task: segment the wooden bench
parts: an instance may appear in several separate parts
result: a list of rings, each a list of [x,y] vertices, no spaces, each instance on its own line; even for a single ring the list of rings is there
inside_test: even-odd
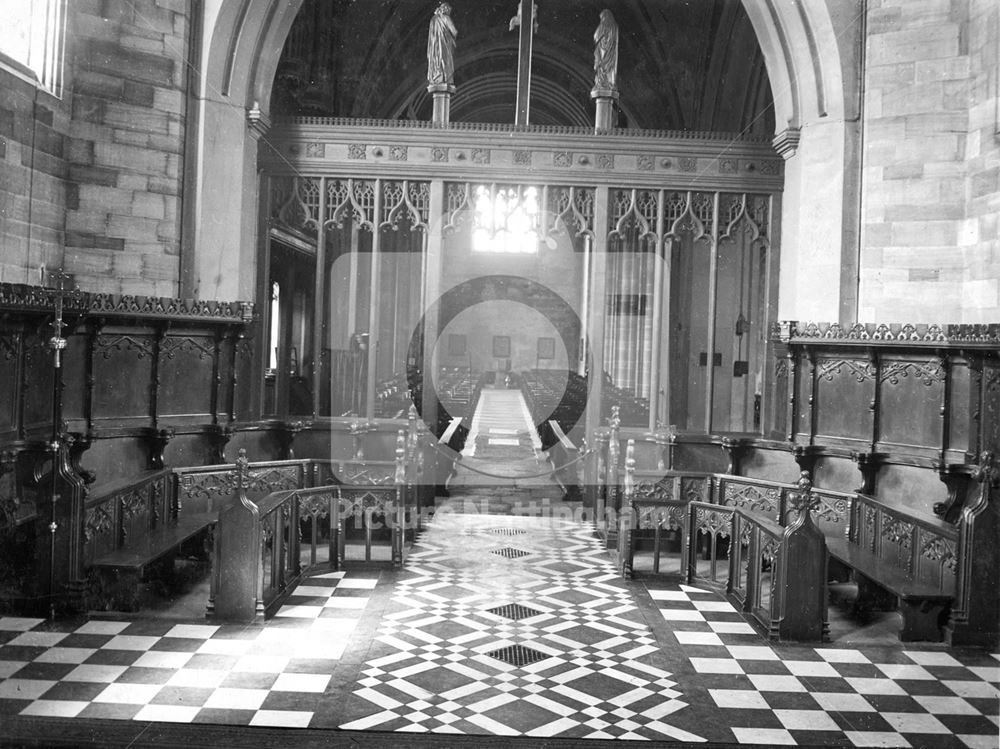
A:
[[[862,615],[873,610],[899,610],[903,618],[901,640],[940,640],[955,593],[955,577],[958,555],[958,528],[935,518],[925,517],[904,508],[893,507],[866,495],[810,488],[814,520],[825,536],[831,576],[840,579],[853,577],[858,586],[857,612]],[[799,489],[796,485],[738,476],[720,475],[715,480],[715,501],[720,504],[740,508],[786,525],[790,520],[789,503]]]
[[[848,537],[828,538],[826,547],[832,560],[851,569],[858,587],[857,611],[899,609],[903,619],[900,640],[940,640],[955,596],[959,533],[957,528],[935,518],[923,518],[915,513],[888,506],[874,498],[858,494],[851,501]]]
[[[234,501],[233,466],[227,464],[149,472],[136,480],[112,485],[86,503],[84,528],[84,563],[89,572],[88,609],[136,611],[141,607],[142,583],[154,577],[165,579],[171,577],[176,554],[186,548],[191,555],[208,561],[211,551],[211,540],[204,536],[216,522],[219,512]],[[253,480],[248,490],[251,496],[260,497],[278,489],[288,489],[306,485],[309,474],[308,461],[277,461],[252,464]]]

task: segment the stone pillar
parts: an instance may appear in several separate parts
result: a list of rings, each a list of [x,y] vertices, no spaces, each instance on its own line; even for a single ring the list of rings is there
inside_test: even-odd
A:
[[[442,83],[438,84],[432,84],[427,87],[428,92],[433,96],[433,105],[432,122],[437,125],[446,126],[450,123],[450,99],[456,90],[455,86],[447,83]]]
[[[612,129],[616,126],[615,106],[619,98],[619,91],[615,88],[596,88],[591,91],[591,96],[595,101],[596,105],[595,122],[595,131],[599,132]]]

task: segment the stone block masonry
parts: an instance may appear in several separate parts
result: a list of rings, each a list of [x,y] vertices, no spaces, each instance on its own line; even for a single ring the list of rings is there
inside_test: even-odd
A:
[[[188,3],[159,0],[106,0],[83,3],[70,9],[69,32],[72,36],[72,142],[67,148],[70,199],[65,223],[74,227],[67,240],[66,267],[80,283],[123,293],[174,294],[177,290],[181,228],[177,201],[181,191],[186,87],[185,58],[188,47]]]
[[[869,6],[866,46],[862,249],[860,263],[860,320],[887,322],[925,319],[928,300],[935,300],[935,318],[958,322],[985,322],[1000,319],[998,252],[995,217],[1000,210],[1000,140],[996,138],[997,100],[999,5],[993,0],[884,0]]]

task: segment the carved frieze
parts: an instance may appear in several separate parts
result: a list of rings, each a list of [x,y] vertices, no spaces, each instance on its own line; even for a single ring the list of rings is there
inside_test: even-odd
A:
[[[92,293],[80,292],[64,299],[64,311],[68,314],[88,314],[112,317],[117,316],[133,318],[151,317],[194,318],[227,323],[247,323],[253,319],[254,305],[249,302],[224,302],[164,297],[153,297],[107,293]],[[4,283],[0,283],[0,309],[7,311],[32,312],[51,314],[54,309],[54,298],[50,291],[41,287]]]
[[[827,341],[901,343],[939,343],[1000,345],[1000,324],[961,324],[859,323],[848,326],[832,323],[789,321],[775,324],[774,335],[781,340],[822,340]]]
[[[214,343],[207,339],[202,338],[167,336],[161,343],[160,352],[171,360],[180,353],[196,353],[199,359],[212,358],[215,352]]]
[[[871,362],[846,359],[818,359],[817,364],[817,376],[831,382],[845,372],[859,383],[875,379],[875,367]]]
[[[911,376],[927,386],[943,383],[945,379],[945,370],[940,360],[932,360],[927,362],[899,361],[886,363],[881,372],[880,379],[882,383],[887,382],[892,385],[898,385],[901,381]]]
[[[107,508],[106,504],[102,503],[88,510],[85,518],[84,529],[84,539],[85,543],[89,543],[95,536],[106,534],[113,528],[114,524],[113,519]]]
[[[152,357],[155,351],[155,343],[152,337],[124,335],[97,335],[94,347],[94,353],[101,356],[105,359],[109,359],[117,352],[133,352],[139,360],[148,357]]]

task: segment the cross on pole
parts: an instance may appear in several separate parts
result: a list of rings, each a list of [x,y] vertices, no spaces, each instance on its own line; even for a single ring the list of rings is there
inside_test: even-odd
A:
[[[519,0],[518,14],[510,21],[510,30],[519,26],[518,68],[517,95],[515,125],[529,125],[530,90],[533,38],[537,25],[537,16],[535,3],[531,0]],[[522,19],[530,19],[527,23]]]

